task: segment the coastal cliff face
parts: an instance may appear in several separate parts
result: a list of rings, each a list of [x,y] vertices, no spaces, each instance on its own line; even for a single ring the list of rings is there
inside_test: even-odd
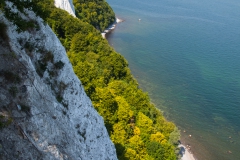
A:
[[[11,13],[17,13],[23,21],[33,24],[33,25],[23,30],[16,25],[14,21],[10,21],[0,10],[0,27],[1,31],[0,38],[0,159],[71,159],[94,160],[117,159],[114,146],[110,139],[105,127],[102,117],[94,109],[90,100],[86,95],[81,83],[74,73],[71,64],[66,55],[66,51],[48,25],[44,24],[43,20],[35,15],[32,11],[24,9],[24,14],[20,12],[11,2],[5,2]],[[59,3],[64,1],[58,1]]]
[[[75,17],[77,17],[75,15],[75,11],[74,6],[72,0],[55,0],[55,6],[58,8],[60,8],[67,11],[67,12]]]

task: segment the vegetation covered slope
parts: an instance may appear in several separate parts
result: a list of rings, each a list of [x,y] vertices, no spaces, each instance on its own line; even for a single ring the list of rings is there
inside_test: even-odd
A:
[[[156,109],[154,105],[150,101],[149,96],[140,89],[131,74],[126,61],[121,55],[117,53],[109,46],[107,41],[101,37],[101,33],[91,25],[71,16],[65,11],[55,8],[52,0],[36,0],[26,5],[29,6],[49,24],[67,50],[69,58],[73,66],[75,72],[83,84],[86,92],[92,101],[99,114],[103,117],[109,134],[117,150],[118,159],[153,159],[161,159],[172,160],[177,159],[176,149],[179,136],[179,132],[174,124],[165,120],[160,111]],[[76,6],[76,12],[80,13],[79,9]]]
[[[81,20],[85,22],[87,22],[92,25],[96,28],[102,31],[106,28],[107,28],[109,24],[113,23],[115,20],[115,15],[112,9],[107,3],[105,0],[73,0],[76,12],[76,16]]]

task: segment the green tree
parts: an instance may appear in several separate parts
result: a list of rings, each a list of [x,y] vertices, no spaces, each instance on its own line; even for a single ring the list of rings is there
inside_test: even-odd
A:
[[[169,143],[173,145],[178,145],[178,141],[180,138],[180,132],[177,127],[175,127],[173,132],[170,133],[169,139]]]
[[[74,6],[75,6],[76,16],[83,21],[88,23],[95,27],[95,28],[100,30],[101,32],[105,29],[111,24],[115,21],[115,15],[112,9],[105,0],[73,0]]]

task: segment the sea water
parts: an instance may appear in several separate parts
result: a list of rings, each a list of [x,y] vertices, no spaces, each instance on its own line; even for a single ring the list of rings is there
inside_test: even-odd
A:
[[[191,149],[196,158],[200,160],[240,160],[240,1],[234,0],[151,0],[146,1],[142,0],[106,0],[115,11],[116,16],[124,20],[124,23],[119,23],[114,31],[108,35],[108,40],[111,45],[128,60],[130,69],[144,91],[147,91],[152,101],[158,108],[162,110],[166,118],[177,125],[181,131],[181,138],[182,142],[191,146]]]

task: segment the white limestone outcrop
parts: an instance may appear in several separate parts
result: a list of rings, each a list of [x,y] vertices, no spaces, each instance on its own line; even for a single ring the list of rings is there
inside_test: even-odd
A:
[[[65,159],[78,160],[117,160],[115,148],[110,139],[104,124],[103,118],[94,109],[90,100],[86,94],[80,81],[74,73],[64,48],[61,44],[59,40],[48,25],[44,24],[42,19],[38,17],[31,11],[25,10],[27,15],[19,13],[23,19],[33,20],[38,27],[29,29],[21,32],[16,31],[17,27],[6,19],[0,12],[0,23],[6,23],[8,37],[5,42],[0,36],[0,102],[0,107],[1,123],[4,118],[12,120],[11,124],[1,129],[0,134],[0,159],[28,159],[61,160]],[[21,78],[20,82],[10,82],[4,74],[8,74],[11,72]],[[18,91],[13,95],[14,90],[10,92],[11,88]],[[11,7],[13,12],[17,12],[16,8]],[[8,2],[8,6],[12,6],[12,3]]]
[[[55,6],[58,8],[60,8],[66,11],[70,14],[74,16],[75,18],[76,16],[75,15],[75,11],[74,7],[73,2],[72,0],[55,0]]]

